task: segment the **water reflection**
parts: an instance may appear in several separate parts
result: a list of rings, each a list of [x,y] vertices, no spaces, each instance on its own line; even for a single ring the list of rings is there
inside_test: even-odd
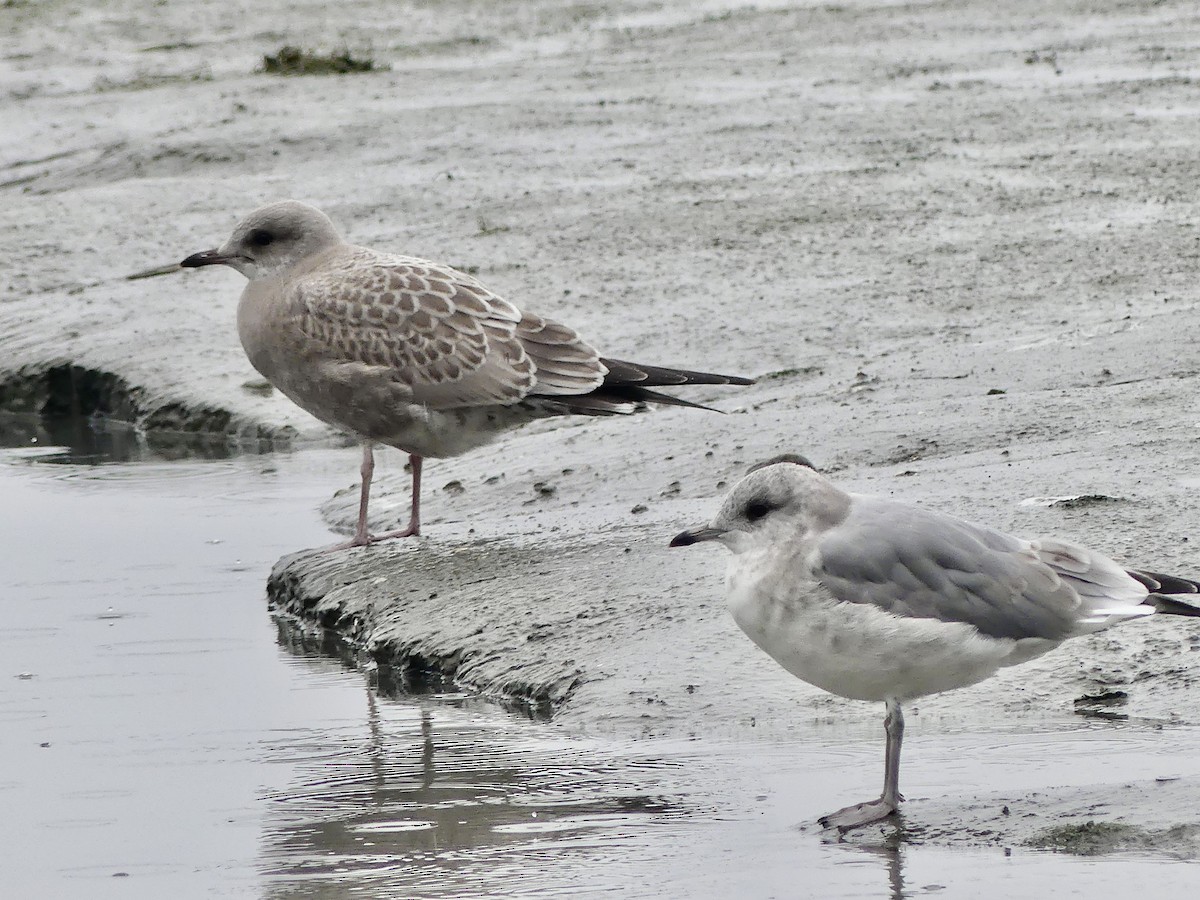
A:
[[[223,460],[238,455],[264,453],[283,448],[287,443],[262,440],[239,440],[234,444],[226,434],[155,431],[145,432],[130,423],[98,417],[72,415],[54,416],[14,413],[0,413],[0,448],[12,448],[14,455],[31,461],[55,464],[82,465],[191,459],[206,460]]]
[[[560,896],[581,891],[589,896],[869,896],[903,900],[941,890],[939,883],[911,889],[906,885],[906,856],[912,848],[903,824],[854,841],[813,842],[811,830],[754,821],[764,810],[748,811],[751,794],[722,757],[698,757],[675,746],[636,744],[597,744],[461,694],[434,693],[389,698],[367,661],[331,633],[280,621],[280,642],[298,661],[366,670],[361,727],[349,732],[282,741],[272,752],[295,773],[291,785],[271,798],[261,857],[269,898],[329,897],[349,892],[368,897]],[[819,846],[841,859],[824,893],[807,893]],[[794,823],[798,803],[784,795],[779,816]],[[761,868],[743,868],[749,859],[771,860]]]
[[[765,729],[637,741],[598,730],[583,736],[446,691],[389,701],[387,673],[364,685],[370,662],[324,632],[277,632],[262,612],[263,575],[281,554],[327,537],[313,510],[344,477],[344,454],[335,450],[223,463],[55,467],[3,464],[14,451],[0,453],[6,625],[0,639],[0,789],[6,814],[0,821],[5,896],[158,898],[167,896],[350,897],[614,896],[624,898],[828,897],[1041,896],[1059,886],[1094,898],[1126,897],[1153,882],[1156,896],[1194,896],[1195,865],[1165,858],[1097,860],[975,846],[955,811],[937,831],[915,832],[939,807],[922,801],[901,848],[821,844],[811,819],[862,791],[879,761],[875,728],[837,730],[820,721],[798,736],[760,735]],[[980,789],[978,756],[1022,793],[1109,778],[1123,803],[1120,775],[1162,766],[1184,780],[1152,785],[1137,811],[1195,809],[1197,740],[1194,726],[1102,728],[1079,726],[1045,735],[1032,723],[1018,740],[1007,736],[1020,725],[923,740],[909,771],[932,796],[974,796]],[[1086,809],[1111,797],[1054,788],[1033,801],[1039,809]]]
[[[879,863],[886,878],[887,890],[879,892],[876,896],[887,897],[891,900],[907,900],[913,895],[905,891],[904,857],[902,847],[906,841],[902,822],[899,828],[885,832],[880,843],[852,843],[835,840],[836,846],[851,853],[864,855]]]
[[[501,877],[508,890],[526,879],[542,890],[557,879],[551,859],[572,853],[571,878],[576,878],[633,841],[644,840],[644,830],[685,815],[684,805],[662,782],[683,764],[605,745],[602,753],[583,739],[563,737],[554,728],[460,695],[433,694],[396,700],[381,696],[373,679],[366,678],[363,727],[335,734],[284,735],[270,751],[274,760],[285,763],[296,773],[293,784],[270,798],[262,856],[270,898],[324,896],[349,882],[369,896],[459,896],[493,892]],[[349,664],[355,661],[343,642],[280,622],[280,644],[303,660],[322,650]]]

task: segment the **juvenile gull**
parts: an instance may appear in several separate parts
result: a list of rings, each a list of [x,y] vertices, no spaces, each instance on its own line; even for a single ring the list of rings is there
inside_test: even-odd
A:
[[[793,675],[824,690],[851,699],[886,702],[885,784],[881,798],[847,807],[820,819],[820,825],[844,831],[887,818],[899,807],[898,773],[903,729],[903,701],[980,682],[1000,669],[1041,656],[1067,639],[1155,613],[1200,616],[1197,581],[1124,568],[1096,552],[1053,538],[1025,540],[950,516],[897,501],[845,492],[796,457],[755,469],[734,486],[709,526],[677,534],[671,547],[717,540],[733,552],[726,575],[727,603],[736,622],[753,641]],[[1189,602],[1168,595],[1187,595]]]
[[[486,443],[504,430],[547,416],[628,414],[646,402],[703,408],[652,388],[693,384],[748,385],[753,379],[635,364],[602,357],[571,328],[517,308],[465,273],[422,259],[381,252],[345,243],[328,216],[313,207],[290,199],[264,206],[243,219],[222,247],[188,256],[180,265],[188,268],[219,264],[231,266],[249,279],[238,306],[238,334],[252,365],[281,392],[318,419],[356,434],[363,444],[361,496],[356,532],[346,547],[419,534],[421,469],[424,458],[454,456]],[[367,530],[367,514],[375,442],[391,445],[409,453],[412,473],[412,503],[409,523],[404,529],[373,536]]]

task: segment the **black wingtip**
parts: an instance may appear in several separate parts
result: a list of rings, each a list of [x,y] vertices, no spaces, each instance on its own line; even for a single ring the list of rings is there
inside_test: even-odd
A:
[[[608,370],[605,380],[606,385],[621,386],[636,385],[642,387],[668,387],[688,385],[722,385],[747,386],[757,382],[752,378],[668,367],[644,365],[621,360],[605,358],[601,360]]]
[[[1191,579],[1157,573],[1137,570],[1127,570],[1127,574],[1143,585],[1151,594],[1145,601],[1146,605],[1152,606],[1157,613],[1190,617],[1200,617],[1200,589],[1200,582]]]
[[[1200,617],[1200,606],[1194,606],[1177,598],[1179,595],[1170,597],[1159,595],[1151,595],[1145,602],[1155,608],[1155,613],[1188,617]]]

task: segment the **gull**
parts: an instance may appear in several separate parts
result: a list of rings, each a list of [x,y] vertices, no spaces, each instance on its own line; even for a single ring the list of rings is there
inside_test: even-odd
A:
[[[1068,639],[1157,613],[1200,617],[1200,607],[1168,595],[1197,594],[1200,582],[1126,568],[1094,551],[1054,538],[1026,540],[951,516],[894,500],[846,492],[813,469],[803,457],[790,456],[759,464],[733,487],[710,525],[678,534],[669,545],[675,547],[716,540],[733,552],[726,574],[727,604],[736,623],[757,645],[794,676],[828,692],[851,699],[886,703],[885,788],[878,799],[845,807],[818,820],[823,827],[845,831],[888,818],[899,810],[899,765],[904,723],[901,704],[912,699],[977,683],[1004,667],[1035,659]]]
[[[325,213],[299,201],[287,200],[260,207],[242,220],[222,247],[190,255],[178,265],[187,268],[225,264],[248,278],[237,311],[238,336],[253,367],[289,399],[320,420],[353,433],[363,443],[360,502],[355,535],[344,547],[419,534],[422,460],[455,456],[487,443],[507,429],[548,416],[629,414],[649,403],[706,408],[652,388],[683,385],[749,385],[753,379],[639,364],[604,358],[568,326],[517,308],[469,275],[442,264],[348,244]],[[396,447],[409,454],[412,482],[411,514],[406,528],[373,536],[367,529],[367,513],[376,442]]]

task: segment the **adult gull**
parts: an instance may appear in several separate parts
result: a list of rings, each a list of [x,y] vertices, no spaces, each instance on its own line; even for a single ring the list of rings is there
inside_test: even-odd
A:
[[[631,363],[602,357],[570,327],[517,308],[469,275],[438,263],[351,245],[343,240],[330,218],[312,206],[288,199],[250,212],[220,248],[193,254],[180,263],[187,268],[225,264],[249,278],[236,313],[240,339],[252,365],[288,398],[320,420],[353,433],[363,444],[358,525],[349,546],[419,534],[422,460],[454,456],[487,443],[503,431],[540,418],[573,414],[599,416],[631,413],[648,403],[704,408],[654,388],[685,385],[748,385],[753,379]],[[375,536],[368,532],[367,515],[375,442],[394,446],[409,453],[412,479],[411,513],[407,527]]]
[[[733,487],[710,525],[676,535],[672,547],[716,540],[733,552],[727,570],[727,604],[738,626],[789,673],[826,691],[852,699],[884,702],[886,742],[884,788],[880,798],[844,808],[819,819],[821,826],[844,831],[888,818],[898,810],[901,799],[898,786],[904,701],[980,682],[1002,668],[1041,656],[1068,639],[1157,613],[1200,617],[1196,581],[1126,568],[1096,552],[1055,538],[1023,539],[948,515],[893,500],[845,492],[809,466],[801,456],[758,466]]]

